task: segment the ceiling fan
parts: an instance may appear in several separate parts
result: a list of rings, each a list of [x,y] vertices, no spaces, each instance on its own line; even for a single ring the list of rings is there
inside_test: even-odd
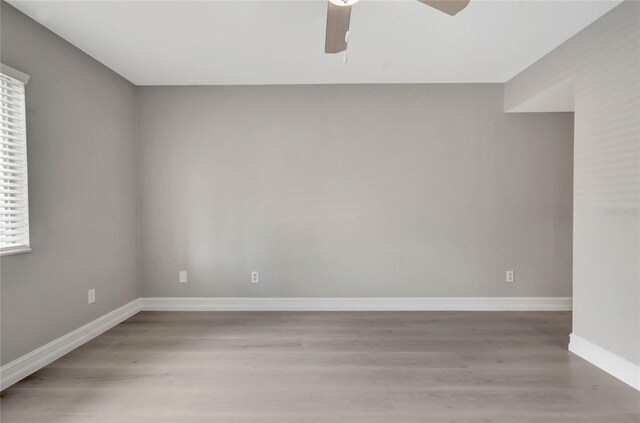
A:
[[[348,42],[350,18],[352,5],[360,0],[329,0],[328,4],[325,47],[325,53],[338,53],[346,50]],[[470,0],[417,0],[440,11],[453,16],[462,10],[468,5]]]

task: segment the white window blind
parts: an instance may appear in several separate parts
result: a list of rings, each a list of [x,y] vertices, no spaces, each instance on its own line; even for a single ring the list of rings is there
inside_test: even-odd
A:
[[[27,160],[26,131],[25,85],[29,77],[3,65],[0,72],[0,204],[0,253],[7,254],[25,251],[29,251],[29,224],[28,201]]]

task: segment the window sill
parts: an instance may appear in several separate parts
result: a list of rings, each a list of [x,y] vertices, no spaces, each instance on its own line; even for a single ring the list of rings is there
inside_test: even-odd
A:
[[[11,247],[13,248],[8,248],[4,250],[0,251],[0,256],[4,256],[22,253],[30,252],[32,248],[26,247]]]

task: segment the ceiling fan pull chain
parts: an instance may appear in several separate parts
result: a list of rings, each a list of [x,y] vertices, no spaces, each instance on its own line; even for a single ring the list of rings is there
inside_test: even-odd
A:
[[[347,63],[347,50],[345,49],[343,53],[343,63]],[[349,31],[348,29],[345,33],[345,44],[348,44],[349,38]]]

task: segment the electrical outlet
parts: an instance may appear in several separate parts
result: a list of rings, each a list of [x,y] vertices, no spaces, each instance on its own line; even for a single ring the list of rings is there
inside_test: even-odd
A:
[[[251,283],[259,283],[259,273],[258,271],[255,271],[251,272]]]
[[[510,283],[514,282],[514,271],[506,271],[506,282]]]
[[[95,289],[92,289],[88,291],[88,304],[94,303],[95,301]]]
[[[188,281],[187,275],[187,271],[179,271],[179,283],[187,283]]]

